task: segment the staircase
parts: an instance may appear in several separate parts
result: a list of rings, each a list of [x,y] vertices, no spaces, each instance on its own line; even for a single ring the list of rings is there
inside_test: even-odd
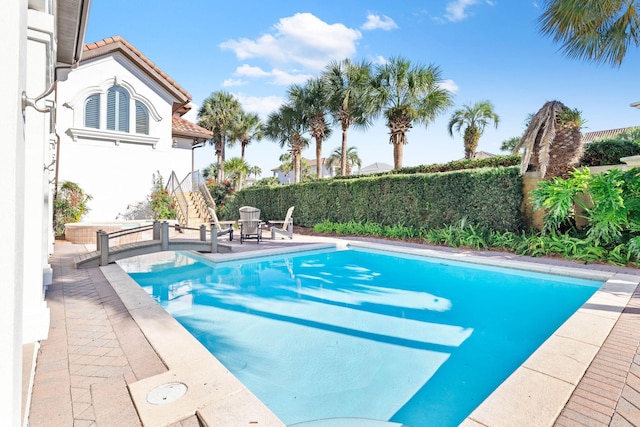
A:
[[[202,224],[208,224],[212,221],[202,194],[199,192],[187,192],[185,195],[187,202],[187,213],[188,217],[185,226],[192,228],[198,228]]]
[[[213,208],[215,204],[203,180],[200,176],[199,171],[193,174],[189,174],[186,178],[179,182],[174,172],[167,183],[166,189],[173,199],[176,206],[177,218],[178,222],[183,226],[191,228],[198,228],[203,224],[209,224],[212,218],[209,213],[209,207]]]

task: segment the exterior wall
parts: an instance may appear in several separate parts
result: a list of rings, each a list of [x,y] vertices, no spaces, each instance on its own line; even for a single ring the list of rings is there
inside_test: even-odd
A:
[[[67,79],[58,85],[58,104],[57,131],[61,138],[59,183],[65,180],[77,183],[85,192],[94,198],[89,202],[90,210],[82,221],[113,221],[126,211],[127,207],[143,200],[151,193],[153,174],[160,172],[165,183],[173,170],[181,180],[191,171],[191,149],[172,148],[172,97],[119,52],[86,61],[68,75]],[[83,129],[84,101],[89,94],[97,92],[102,94],[103,102],[101,112],[104,118],[106,111],[106,90],[116,82],[128,91],[131,99],[130,126],[134,126],[135,113],[133,100],[138,99],[149,108],[149,138],[143,141],[138,140],[135,133],[128,134],[131,138],[121,132],[109,132],[99,138],[74,131]],[[101,121],[101,131],[105,132],[105,120]],[[115,140],[119,133],[123,137],[119,142]],[[151,140],[157,141],[153,147]]]
[[[49,311],[44,300],[44,287],[51,283],[51,268],[48,262],[50,226],[49,203],[51,192],[50,181],[52,174],[48,168],[43,170],[43,166],[52,164],[52,148],[56,142],[51,130],[52,112],[44,113],[30,107],[25,110],[26,127],[25,132],[25,150],[26,162],[19,179],[24,183],[24,203],[23,212],[25,224],[23,249],[26,255],[23,264],[24,271],[23,300],[23,342],[28,343],[46,339],[48,335],[49,323]],[[37,97],[44,93],[53,89],[53,60],[54,18],[52,14],[29,9],[28,13],[26,91],[28,97]],[[52,93],[36,103],[39,108],[49,105],[53,106],[54,95]],[[43,72],[43,64],[47,65],[46,72]]]

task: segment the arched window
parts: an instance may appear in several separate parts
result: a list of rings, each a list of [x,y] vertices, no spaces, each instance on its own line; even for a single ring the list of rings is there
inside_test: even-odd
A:
[[[100,94],[91,94],[86,100],[84,106],[84,127],[91,128],[99,129],[100,125]]]
[[[139,101],[135,101],[136,127],[136,133],[148,135],[149,133],[149,113],[146,106],[145,106]]]
[[[113,86],[107,90],[107,129],[116,131],[129,132],[129,95],[124,88],[117,86]]]

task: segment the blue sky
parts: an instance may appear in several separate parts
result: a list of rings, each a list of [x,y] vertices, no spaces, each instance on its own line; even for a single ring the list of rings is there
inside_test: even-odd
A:
[[[393,56],[401,56],[417,64],[439,66],[448,88],[454,93],[455,106],[427,127],[417,126],[408,133],[409,142],[404,151],[404,166],[445,162],[463,158],[462,136],[448,134],[447,123],[455,107],[483,100],[491,100],[500,119],[498,128],[486,128],[478,149],[497,154],[502,141],[522,134],[528,114],[537,112],[546,101],[556,100],[581,111],[586,121],[584,132],[640,125],[640,109],[629,107],[640,100],[640,51],[632,48],[620,68],[567,59],[559,51],[560,46],[539,34],[537,22],[543,1],[516,0],[347,1],[324,0],[320,1],[297,0],[224,2],[207,0],[168,1],[92,0],[86,41],[90,42],[117,35],[124,37],[190,93],[197,107],[214,91],[224,90],[236,95],[246,111],[259,113],[263,118],[280,106],[291,83],[301,83],[320,73],[329,61],[349,58],[381,63]],[[349,129],[347,145],[356,147],[364,167],[375,162],[393,163],[393,152],[382,117],[368,130]],[[272,141],[264,140],[250,144],[246,153],[248,164],[261,167],[263,177],[270,175],[284,149]],[[215,160],[213,149],[196,149],[196,168],[203,168]],[[323,144],[323,156],[327,156],[340,145],[340,132],[336,126],[333,136]],[[315,158],[313,142],[302,156]],[[239,148],[227,150],[227,158],[239,155]]]

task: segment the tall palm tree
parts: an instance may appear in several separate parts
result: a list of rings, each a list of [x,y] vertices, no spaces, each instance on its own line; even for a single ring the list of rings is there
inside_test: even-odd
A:
[[[390,133],[390,142],[393,146],[394,169],[402,168],[403,154],[403,147],[408,141],[406,134],[413,126],[413,122],[422,124],[426,127],[430,123],[440,114],[452,105],[452,93],[442,87],[441,72],[437,66],[431,65],[427,67],[412,65],[409,60],[399,57],[390,59],[388,63],[377,67],[374,85],[377,90],[378,103],[384,113]]]
[[[245,161],[238,157],[233,157],[224,163],[225,170],[226,170],[234,183],[234,188],[239,191],[242,187],[243,176],[247,174],[249,170],[249,165]]]
[[[524,150],[521,166],[521,173],[526,172],[531,164],[536,169],[541,178],[549,178],[566,175],[578,161],[582,153],[582,140],[580,131],[584,122],[579,111],[575,109],[570,109],[558,101],[551,101],[544,104],[542,108],[532,117],[526,130],[520,141],[513,149],[514,154],[523,148]]]
[[[329,64],[321,76],[329,93],[328,102],[329,111],[333,116],[335,122],[340,123],[342,132],[342,145],[341,174],[346,176],[347,162],[347,131],[351,126],[365,128],[369,126],[378,111],[372,84],[372,77],[371,64],[365,61],[358,63],[353,63],[348,59],[338,62],[334,61]]]
[[[230,146],[232,146],[238,141],[241,145],[241,159],[245,162],[245,148],[253,141],[260,141],[264,136],[264,125],[258,115],[254,113],[247,113],[241,111],[232,127],[230,131]]]
[[[279,143],[282,148],[287,144],[290,148],[293,159],[294,167],[294,182],[299,183],[301,178],[300,161],[302,150],[308,146],[309,142],[303,135],[308,129],[308,122],[302,113],[289,105],[286,104],[281,106],[279,110],[270,114],[265,125],[265,136]]]
[[[588,60],[600,63],[608,63],[615,66],[620,66],[631,42],[640,47],[640,4],[635,0],[546,0],[542,14],[539,18],[540,30],[542,34],[552,36],[554,41],[562,43],[562,49],[567,56],[571,58]]]
[[[198,113],[198,124],[214,133],[213,143],[215,144],[218,166],[217,181],[220,182],[224,179],[224,171],[225,149],[229,132],[242,110],[240,103],[232,94],[224,91],[218,91],[212,93],[203,103]]]
[[[324,140],[328,139],[331,134],[331,129],[328,124],[326,118],[328,111],[327,91],[323,81],[318,78],[308,80],[304,86],[296,85],[292,85],[288,92],[288,97],[294,108],[300,110],[309,120],[309,131],[316,143],[316,174],[317,178],[322,178],[322,144]]]
[[[347,162],[347,166],[346,175],[350,175],[352,170],[353,166],[358,166],[359,169],[362,163],[357,151],[357,147],[349,147],[346,154]],[[333,152],[327,159],[327,166],[330,168],[341,164],[342,157],[342,151],[341,147],[337,147]]]
[[[493,105],[488,101],[477,102],[472,106],[464,105],[453,113],[448,124],[449,135],[453,136],[454,129],[460,134],[464,127],[463,137],[465,154],[465,159],[471,159],[476,152],[479,140],[486,126],[492,121],[497,129],[499,121],[499,117],[494,111]]]

